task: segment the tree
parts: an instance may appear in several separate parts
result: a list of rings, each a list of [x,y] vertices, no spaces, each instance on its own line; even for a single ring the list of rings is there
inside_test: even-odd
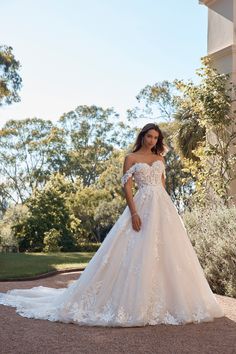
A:
[[[189,107],[184,110],[178,110],[174,115],[177,124],[176,125],[177,134],[175,134],[175,146],[178,152],[182,158],[192,159],[193,161],[199,160],[199,157],[195,155],[193,151],[197,148],[200,143],[204,143],[206,138],[206,128],[200,125],[198,116],[191,111],[191,107]]]
[[[93,185],[83,187],[81,184],[81,188],[77,187],[77,190],[75,194],[71,195],[69,202],[70,213],[71,219],[71,229],[74,235],[75,243],[77,245],[82,242],[101,242],[100,227],[99,220],[95,220],[97,213],[97,209],[102,202],[106,203],[111,198],[109,194],[104,190],[99,190]]]
[[[104,171],[104,162],[108,160],[115,146],[123,149],[133,137],[133,131],[129,126],[117,121],[118,116],[113,109],[105,109],[95,106],[78,106],[75,110],[67,113],[62,116],[59,121],[59,126],[64,132],[67,149],[63,158],[64,164],[59,167],[60,172],[64,173],[71,178],[72,181],[75,181],[77,175],[82,178],[84,186],[89,186],[95,182],[100,174]]]
[[[134,107],[132,110],[128,110],[128,120],[144,118],[149,117],[149,120],[170,122],[173,121],[173,116],[175,112],[175,93],[176,89],[174,84],[166,80],[162,82],[158,82],[152,85],[147,85],[142,89],[140,91],[136,97],[138,102],[138,106]]]
[[[231,108],[234,100],[235,86],[229,80],[229,75],[219,73],[213,66],[209,57],[204,57],[202,60],[202,67],[196,72],[201,78],[201,82],[197,85],[192,82],[187,83],[177,80],[175,82],[176,86],[182,94],[178,99],[179,112],[190,111],[189,119],[192,132],[195,125],[197,127],[196,132],[195,145],[191,144],[193,149],[190,154],[183,149],[179,143],[180,149],[185,156],[184,163],[186,171],[191,172],[195,180],[196,192],[194,200],[203,205],[209,205],[209,203],[214,203],[216,196],[220,196],[227,205],[231,198],[229,194],[229,183],[236,178],[235,167],[236,155],[231,148],[236,141],[235,118],[235,113]],[[181,140],[181,135],[186,137],[187,135],[183,133],[180,126],[178,139]]]
[[[22,80],[18,72],[20,65],[19,61],[16,60],[12,52],[13,48],[9,46],[0,46],[0,106],[6,104],[10,104],[13,102],[19,102],[20,100],[18,93],[22,85]]]
[[[61,237],[57,245],[61,247],[62,251],[69,251],[74,249],[74,242],[73,235],[70,229],[70,211],[67,202],[69,196],[74,190],[72,184],[59,174],[54,174],[50,178],[42,190],[35,189],[31,197],[27,200],[26,205],[28,209],[28,215],[14,227],[15,233],[19,240],[19,245],[21,252],[29,249],[33,251],[42,251],[45,245],[44,242],[44,238],[53,230],[57,230]],[[45,240],[46,243],[50,243],[49,240]],[[53,231],[53,235],[55,235],[55,231]]]
[[[1,186],[5,196],[7,195],[9,201],[17,202],[23,203],[31,194],[34,188],[38,188],[44,185],[49,178],[50,174],[54,172],[52,164],[60,152],[61,144],[60,140],[55,141],[55,134],[52,122],[37,118],[17,120],[9,120],[0,131],[0,171],[2,182]]]

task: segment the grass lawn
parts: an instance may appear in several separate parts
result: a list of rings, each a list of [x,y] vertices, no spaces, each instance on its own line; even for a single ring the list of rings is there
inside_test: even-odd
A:
[[[81,267],[86,267],[86,266],[95,253],[96,252],[91,252],[63,253],[58,252],[58,253],[7,253],[0,253],[0,280],[7,279],[15,279],[23,277],[28,277],[44,273],[55,270],[71,269]]]

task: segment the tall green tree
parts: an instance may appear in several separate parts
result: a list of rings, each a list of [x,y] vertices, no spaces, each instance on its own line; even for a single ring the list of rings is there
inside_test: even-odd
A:
[[[136,107],[134,111],[139,112],[139,116],[146,115],[155,121],[159,120],[163,122],[169,122],[173,121],[173,115],[175,112],[176,107],[175,106],[175,95],[176,89],[174,84],[170,81],[164,80],[164,81],[156,83],[152,85],[147,85],[142,89],[140,91],[136,97],[138,102],[140,106]]]
[[[49,153],[52,149],[52,143],[50,139],[51,133],[53,126],[52,122],[36,118],[31,119],[19,120],[9,120],[0,131],[0,171],[2,182],[2,187],[9,200],[10,201],[23,203],[32,192],[34,188],[37,188],[44,185],[49,176],[52,171]]]
[[[59,170],[71,178],[72,181],[75,181],[77,175],[82,178],[84,186],[89,186],[94,183],[105,168],[104,162],[108,160],[113,151],[114,147],[124,148],[130,141],[133,137],[133,132],[132,128],[118,121],[118,116],[113,109],[105,109],[95,106],[78,106],[75,110],[67,113],[62,116],[59,121],[59,127],[63,129],[67,148],[63,160],[66,162],[61,165]]]

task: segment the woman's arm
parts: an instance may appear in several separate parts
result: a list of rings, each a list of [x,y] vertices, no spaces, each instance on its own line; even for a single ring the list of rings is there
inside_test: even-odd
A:
[[[161,177],[162,183],[164,188],[166,188],[165,175],[164,173],[166,172],[163,172]],[[160,156],[163,162],[163,163],[165,167],[165,160],[163,156],[161,154]]]
[[[136,212],[136,207],[133,199],[132,186],[133,185],[132,178],[129,178],[125,184],[123,188],[124,188],[124,191],[127,203],[131,213],[131,215]],[[133,160],[131,156],[127,155],[125,158],[124,164],[123,167],[123,174],[125,174],[129,168],[133,165]]]
[[[166,188],[165,179],[163,172],[162,174],[162,178],[161,176],[163,187]]]
[[[142,223],[140,218],[137,212],[135,204],[133,199],[132,186],[132,178],[130,177],[125,184],[123,188],[124,188],[124,191],[127,203],[130,210],[132,223],[132,226],[135,231],[140,231],[140,230]],[[131,156],[129,154],[125,159],[123,169],[123,173],[125,174],[128,170],[132,166],[134,162]]]

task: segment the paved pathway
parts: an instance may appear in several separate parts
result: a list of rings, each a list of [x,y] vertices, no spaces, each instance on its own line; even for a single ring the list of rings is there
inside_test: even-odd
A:
[[[73,324],[69,324],[24,318],[16,314],[14,308],[0,306],[0,354],[7,354],[111,354],[120,353],[133,354],[147,354],[151,353],[164,354],[236,354],[236,299],[217,295],[217,299],[222,306],[227,315],[225,317],[216,319],[212,322],[197,324],[187,324],[182,326],[164,325],[123,328],[125,327],[116,328],[80,326]],[[68,285],[70,281],[77,279],[80,274],[79,272],[71,273],[61,274],[48,278],[31,281],[19,282],[0,282],[0,292],[4,292],[9,289],[18,288],[28,288],[39,285],[55,287],[64,287]]]

